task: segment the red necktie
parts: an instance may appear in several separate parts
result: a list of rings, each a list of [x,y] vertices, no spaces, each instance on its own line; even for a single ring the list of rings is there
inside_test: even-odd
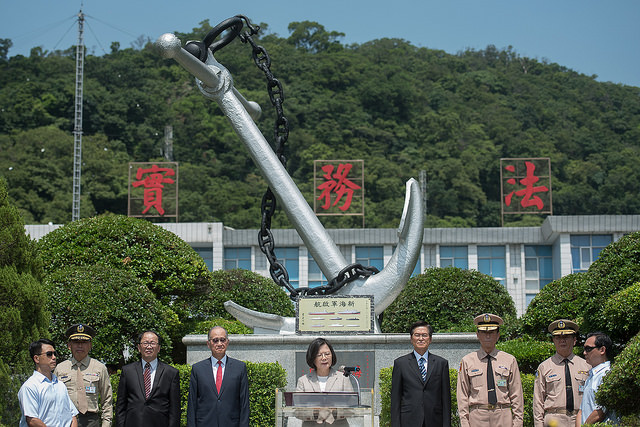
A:
[[[219,361],[217,362],[218,366],[216,376],[216,386],[218,394],[220,393],[221,386],[222,380],[222,365],[221,361]]]

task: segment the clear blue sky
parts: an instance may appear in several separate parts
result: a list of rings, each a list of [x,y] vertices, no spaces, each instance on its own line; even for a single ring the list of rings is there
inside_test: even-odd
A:
[[[76,0],[0,0],[0,38],[9,38],[14,42],[8,56],[20,54],[28,56],[32,47],[41,46],[46,50],[65,49],[77,43],[77,14],[81,7],[86,16],[85,44],[92,53],[98,55],[109,51],[112,41],[118,41],[123,48],[130,47],[140,35],[154,40],[164,32],[189,32],[206,18],[213,25],[236,14],[245,14],[255,23],[267,22],[270,31],[284,37],[289,35],[287,27],[290,22],[307,20],[319,22],[328,30],[346,33],[342,43],[360,43],[383,37],[402,38],[417,46],[443,50],[452,54],[467,48],[482,49],[491,43],[500,49],[511,45],[519,55],[557,63],[584,74],[598,76],[598,80],[640,86],[640,0],[394,0],[388,1],[354,0],[256,0],[212,1],[192,0],[171,2],[164,0]]]

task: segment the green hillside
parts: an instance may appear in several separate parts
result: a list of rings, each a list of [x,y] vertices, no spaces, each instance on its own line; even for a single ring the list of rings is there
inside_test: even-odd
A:
[[[288,39],[268,33],[257,39],[272,57],[271,69],[285,90],[284,111],[291,128],[286,154],[290,173],[309,202],[313,203],[313,159],[365,159],[366,221],[367,227],[396,227],[402,211],[405,181],[425,170],[428,178],[428,216],[425,226],[500,226],[500,157],[551,157],[554,214],[627,214],[640,212],[640,88],[600,82],[559,65],[520,56],[513,48],[463,52],[453,55],[394,39],[382,39],[349,46],[339,43],[341,35],[313,22],[291,23]],[[173,125],[174,159],[180,163],[180,221],[221,221],[234,228],[260,227],[260,200],[267,185],[219,109],[199,93],[191,76],[175,62],[163,59],[150,43],[141,50],[121,49],[113,43],[111,53],[100,57],[88,55],[85,62],[81,217],[107,212],[127,214],[127,161],[162,161],[165,125]],[[8,180],[9,193],[28,223],[65,223],[71,220],[75,51],[45,52],[35,48],[30,56],[0,57],[0,174]],[[247,98],[261,103],[264,113],[258,124],[268,140],[272,140],[274,116],[263,75],[253,63],[250,47],[237,40],[215,55],[231,72],[236,86]],[[321,218],[328,227],[360,227],[361,218]],[[181,40],[201,39],[211,27],[205,20],[198,29],[178,35]],[[511,225],[537,223],[539,216],[511,219]],[[273,227],[290,227],[283,213],[275,216]]]

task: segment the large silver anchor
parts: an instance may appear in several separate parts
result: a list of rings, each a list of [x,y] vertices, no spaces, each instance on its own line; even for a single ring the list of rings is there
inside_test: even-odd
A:
[[[348,265],[341,252],[320,222],[254,122],[262,112],[257,103],[246,100],[233,86],[233,80],[227,69],[216,61],[211,51],[207,49],[206,63],[201,61],[183,48],[180,41],[174,34],[166,33],[158,38],[155,44],[165,58],[173,58],[195,77],[197,85],[204,96],[216,101],[247,149],[309,251],[327,279],[336,277],[340,271]],[[423,216],[421,192],[417,181],[412,178],[407,181],[404,207],[398,230],[398,244],[391,258],[382,271],[366,278],[359,278],[345,285],[337,291],[337,295],[373,295],[375,315],[379,315],[389,306],[402,290],[416,265],[423,239]],[[254,329],[254,333],[275,333],[284,334],[295,333],[295,319],[266,313],[257,312],[228,301],[224,307],[241,322]],[[375,332],[381,331],[376,320]]]

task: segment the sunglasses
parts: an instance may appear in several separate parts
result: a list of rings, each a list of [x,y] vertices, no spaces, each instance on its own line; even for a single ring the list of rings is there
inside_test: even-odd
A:
[[[58,353],[55,351],[48,351],[46,352],[38,354],[41,355],[45,355],[49,358],[51,358],[53,356],[58,356]]]
[[[227,338],[215,338],[208,340],[213,343],[217,343],[219,342],[221,343],[225,343],[227,340]]]
[[[584,352],[587,353],[588,353],[597,348],[599,348],[600,347],[590,346],[585,345],[584,347],[583,345]]]

